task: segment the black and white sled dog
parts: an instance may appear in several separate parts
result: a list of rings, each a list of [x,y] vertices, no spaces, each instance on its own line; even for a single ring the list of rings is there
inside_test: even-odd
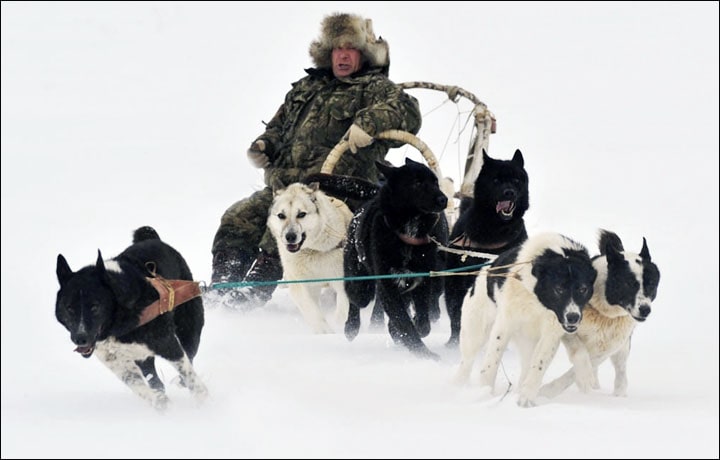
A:
[[[447,268],[452,269],[486,263],[502,252],[517,246],[524,242],[527,238],[524,216],[529,207],[529,185],[528,175],[524,167],[524,160],[520,150],[516,150],[511,160],[501,160],[490,158],[483,149],[483,165],[474,184],[474,195],[473,199],[465,198],[461,204],[461,213],[450,234],[450,250],[447,254]],[[445,301],[450,320],[451,332],[448,345],[453,346],[457,345],[461,326],[462,304],[466,293],[473,283],[473,276],[456,276],[445,279]]]
[[[100,250],[95,265],[89,265],[73,273],[62,253],[58,255],[56,272],[60,287],[57,294],[55,312],[57,320],[68,330],[76,351],[86,358],[94,354],[139,396],[148,401],[157,409],[164,409],[169,402],[155,367],[155,356],[162,357],[171,363],[179,373],[182,382],[200,402],[208,396],[207,389],[194,370],[192,361],[198,350],[204,319],[204,311],[199,289],[184,258],[172,247],[161,241],[155,230],[150,227],[141,227],[133,233],[133,244],[116,257],[104,262]]]
[[[274,197],[269,214],[267,224],[277,243],[285,280],[289,281],[323,279],[335,279],[328,282],[311,282],[293,283],[289,285],[290,294],[309,326],[317,333],[331,333],[333,329],[326,320],[320,306],[320,296],[323,288],[329,286],[336,292],[336,321],[341,325],[346,322],[349,302],[345,292],[343,280],[343,249],[346,239],[348,226],[353,214],[344,202],[327,195],[320,190],[317,181],[307,185],[295,183],[286,187],[281,184],[274,184]]]
[[[520,246],[503,253],[488,267],[484,268],[465,297],[459,343],[462,359],[456,377],[456,382],[467,382],[475,357],[482,346],[487,345],[480,369],[480,386],[494,387],[498,367],[510,339],[517,344],[521,362],[518,405],[526,407],[534,406],[546,369],[550,364],[564,335],[575,332],[581,323],[584,307],[591,298],[596,274],[587,250],[584,246],[558,233],[543,233],[531,237]]]
[[[599,239],[600,255],[593,258],[593,264],[598,274],[594,287],[593,296],[584,311],[584,317],[576,333],[563,337],[563,343],[574,366],[561,376],[541,388],[540,396],[554,397],[572,385],[576,376],[575,368],[591,366],[593,379],[589,382],[578,381],[578,386],[583,390],[599,387],[598,366],[609,357],[615,369],[614,396],[627,396],[627,375],[626,368],[632,334],[638,322],[644,322],[651,311],[652,302],[656,298],[660,275],[658,268],[652,261],[645,237],[640,253],[636,253],[624,250],[622,242],[615,233],[601,229]],[[588,375],[584,370],[577,374]]]
[[[437,355],[428,349],[422,340],[430,331],[429,311],[437,307],[443,288],[443,277],[414,276],[414,274],[440,270],[445,267],[434,240],[447,244],[448,228],[444,212],[448,199],[439,187],[437,175],[425,165],[407,158],[403,166],[395,167],[375,162],[386,180],[372,198],[357,209],[350,224],[344,255],[344,277],[377,276],[395,275],[374,280],[345,281],[345,288],[350,301],[349,315],[345,327],[345,335],[350,340],[355,339],[360,327],[360,309],[365,307],[373,300],[383,308],[388,317],[388,330],[394,341],[403,345],[417,355],[437,359]],[[408,313],[412,305],[414,318]]]

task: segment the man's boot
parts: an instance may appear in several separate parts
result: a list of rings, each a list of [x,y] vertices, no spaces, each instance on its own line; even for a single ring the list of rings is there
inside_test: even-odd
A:
[[[268,284],[251,284],[248,286],[232,289],[224,298],[223,304],[229,308],[239,310],[247,310],[262,306],[268,302],[277,286],[275,282],[281,279],[283,275],[282,266],[278,255],[271,254],[261,251],[254,263],[243,280],[245,283],[262,282],[268,282]]]
[[[242,282],[255,260],[256,255],[249,252],[240,250],[235,248],[226,248],[213,253],[211,284]],[[210,290],[203,296],[203,300],[209,305],[225,302],[223,300],[234,288],[216,288]]]

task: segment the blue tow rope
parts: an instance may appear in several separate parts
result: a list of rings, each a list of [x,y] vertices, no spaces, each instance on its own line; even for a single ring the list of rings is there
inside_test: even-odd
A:
[[[309,279],[297,280],[259,281],[215,283],[211,284],[207,289],[216,289],[235,288],[253,286],[262,286],[282,284],[310,283],[319,282],[344,281],[358,281],[382,279],[395,278],[430,277],[443,276],[446,274],[475,270],[491,264],[491,261],[486,263],[446,270],[415,273],[407,273],[376,275],[371,275],[350,277],[328,278]]]

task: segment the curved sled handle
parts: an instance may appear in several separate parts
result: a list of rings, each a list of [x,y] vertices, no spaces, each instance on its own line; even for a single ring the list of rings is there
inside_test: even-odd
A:
[[[472,110],[474,121],[475,133],[472,137],[466,159],[463,177],[459,192],[461,197],[473,197],[474,183],[482,166],[483,159],[482,150],[489,152],[489,136],[496,132],[496,119],[493,113],[489,111],[487,105],[480,100],[476,95],[460,87],[452,85],[446,85],[422,81],[410,81],[412,82],[399,83],[398,86],[404,89],[426,89],[444,92],[452,102],[456,103],[462,98],[469,100],[474,106]]]
[[[447,208],[445,212],[449,225],[453,224],[457,218],[454,203],[455,190],[452,179],[444,177],[441,172],[439,164],[434,154],[427,145],[413,134],[402,130],[388,130],[380,133],[376,134],[375,138],[380,139],[400,141],[411,145],[417,149],[422,155],[431,170],[435,173],[439,180],[439,185],[443,192],[448,198]],[[348,150],[349,146],[347,141],[341,140],[329,153],[321,169],[321,173],[331,174],[336,164],[344,153]]]
[[[427,162],[429,168],[435,172],[438,177],[442,177],[438,161],[433,153],[425,143],[410,132],[399,130],[387,130],[373,136],[377,139],[391,140],[400,141],[411,145],[419,151]],[[331,174],[336,164],[344,153],[348,150],[349,146],[347,141],[341,140],[329,153],[321,169],[321,173]]]

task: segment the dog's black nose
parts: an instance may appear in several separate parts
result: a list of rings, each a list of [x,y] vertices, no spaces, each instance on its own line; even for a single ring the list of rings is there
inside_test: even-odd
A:
[[[503,191],[503,197],[509,200],[513,200],[516,198],[517,194],[516,190],[512,188],[508,188]]]
[[[566,316],[566,321],[570,324],[575,324],[579,322],[581,318],[581,315],[573,312],[574,313],[568,313]]]
[[[640,315],[644,318],[646,318],[651,312],[651,308],[649,305],[645,304],[644,304],[639,307],[639,309]]]
[[[444,194],[437,196],[437,202],[441,207],[445,207],[447,206],[448,198]]]
[[[71,334],[71,339],[74,344],[80,347],[85,347],[90,345],[90,343],[89,336],[85,333],[78,333],[74,334]]]
[[[286,241],[289,243],[296,243],[298,239],[298,234],[294,232],[287,232],[285,235]]]

